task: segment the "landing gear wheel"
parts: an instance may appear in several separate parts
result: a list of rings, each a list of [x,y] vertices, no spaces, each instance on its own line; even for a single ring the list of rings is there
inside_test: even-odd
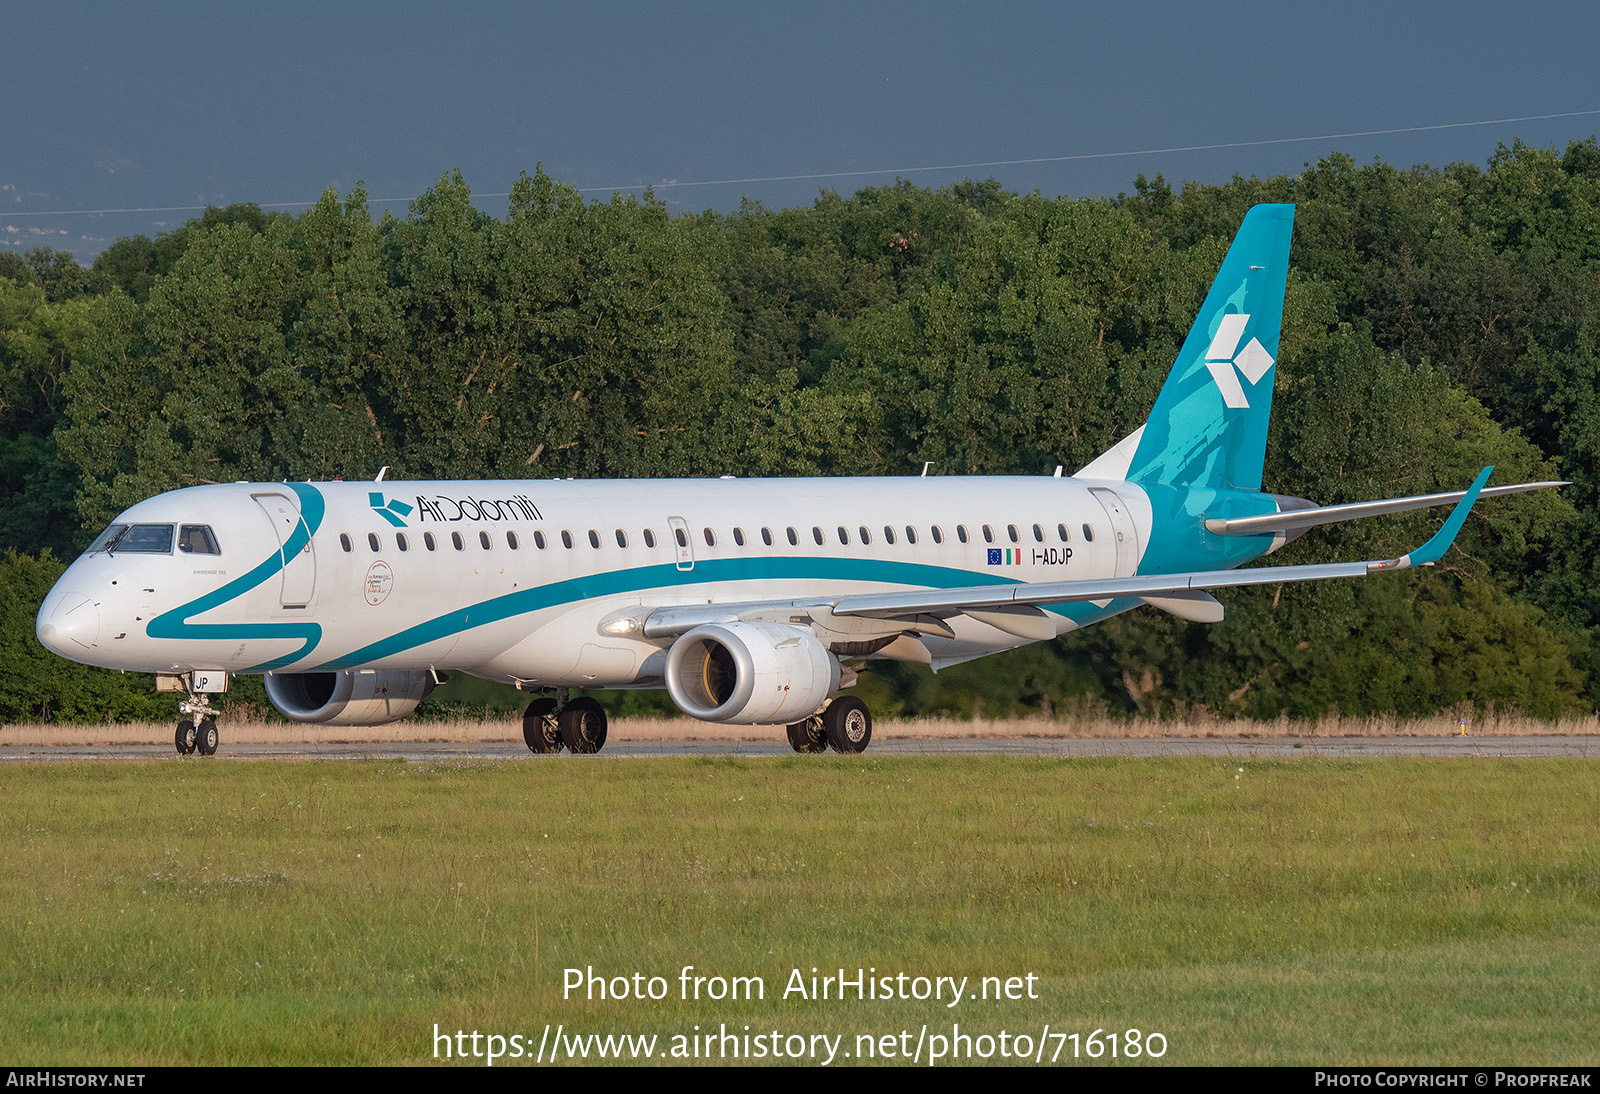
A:
[[[193,747],[203,756],[211,756],[216,753],[220,739],[215,720],[206,717],[195,730]]]
[[[570,701],[559,716],[560,733],[562,741],[571,752],[579,754],[590,754],[599,752],[605,743],[607,735],[607,718],[604,711],[596,700],[585,696]]]
[[[837,698],[831,702],[822,715],[823,730],[828,744],[838,753],[859,753],[865,751],[871,739],[871,717],[866,704],[855,698]]]
[[[823,727],[823,718],[819,715],[814,715],[802,721],[787,726],[788,739],[794,751],[801,753],[820,753],[827,750],[827,742]]]
[[[528,706],[523,717],[523,735],[528,748],[535,753],[551,753],[560,751],[562,744],[561,732],[555,712],[557,704],[553,697],[535,698]]]
[[[176,751],[180,755],[188,755],[194,752],[196,747],[196,729],[191,719],[185,718],[178,721],[176,725],[175,740]]]

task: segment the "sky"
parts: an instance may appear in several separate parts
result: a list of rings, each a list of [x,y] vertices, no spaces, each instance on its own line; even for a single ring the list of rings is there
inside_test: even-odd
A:
[[[35,3],[0,0],[7,41],[6,107],[0,111],[0,246],[21,253],[41,245],[71,252],[85,264],[118,237],[171,231],[209,205],[248,201],[297,213],[331,187],[342,193],[364,180],[374,209],[404,215],[409,202],[458,167],[484,210],[502,216],[511,184],[536,166],[598,199],[651,184],[674,212],[732,211],[746,196],[774,209],[810,204],[824,187],[844,193],[905,178],[926,187],[992,176],[1008,190],[1083,198],[1131,191],[1136,174],[1202,182],[1297,172],[1333,152],[1403,166],[1487,161],[1502,142],[1561,148],[1600,132],[1599,6],[1591,3],[1228,3],[900,3],[628,2],[538,3]]]

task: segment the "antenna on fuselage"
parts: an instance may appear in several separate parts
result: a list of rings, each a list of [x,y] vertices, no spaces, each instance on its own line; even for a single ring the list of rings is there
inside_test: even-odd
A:
[[[384,465],[377,474],[374,480],[375,482],[379,482],[383,481],[387,471],[389,469],[389,465]]]
[[[920,477],[927,477],[929,469],[933,464],[933,461],[925,461]]]

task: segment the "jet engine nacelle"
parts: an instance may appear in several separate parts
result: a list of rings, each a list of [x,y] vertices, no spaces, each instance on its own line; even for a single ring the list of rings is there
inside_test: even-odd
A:
[[[267,695],[275,707],[288,718],[298,722],[337,725],[376,725],[395,721],[411,713],[435,686],[432,674],[424,670],[370,670],[356,671],[267,674],[264,679]]]
[[[840,684],[840,664],[808,629],[758,621],[700,625],[680,636],[669,650],[665,677],[672,700],[685,713],[705,721],[739,724],[790,724],[814,715]]]

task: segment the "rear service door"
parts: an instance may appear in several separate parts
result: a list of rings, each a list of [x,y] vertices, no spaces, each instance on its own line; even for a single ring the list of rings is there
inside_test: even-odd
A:
[[[1116,559],[1116,574],[1120,577],[1135,574],[1140,555],[1139,546],[1134,526],[1126,506],[1114,491],[1103,488],[1091,488],[1091,493],[1100,503],[1109,518],[1115,539]]]

